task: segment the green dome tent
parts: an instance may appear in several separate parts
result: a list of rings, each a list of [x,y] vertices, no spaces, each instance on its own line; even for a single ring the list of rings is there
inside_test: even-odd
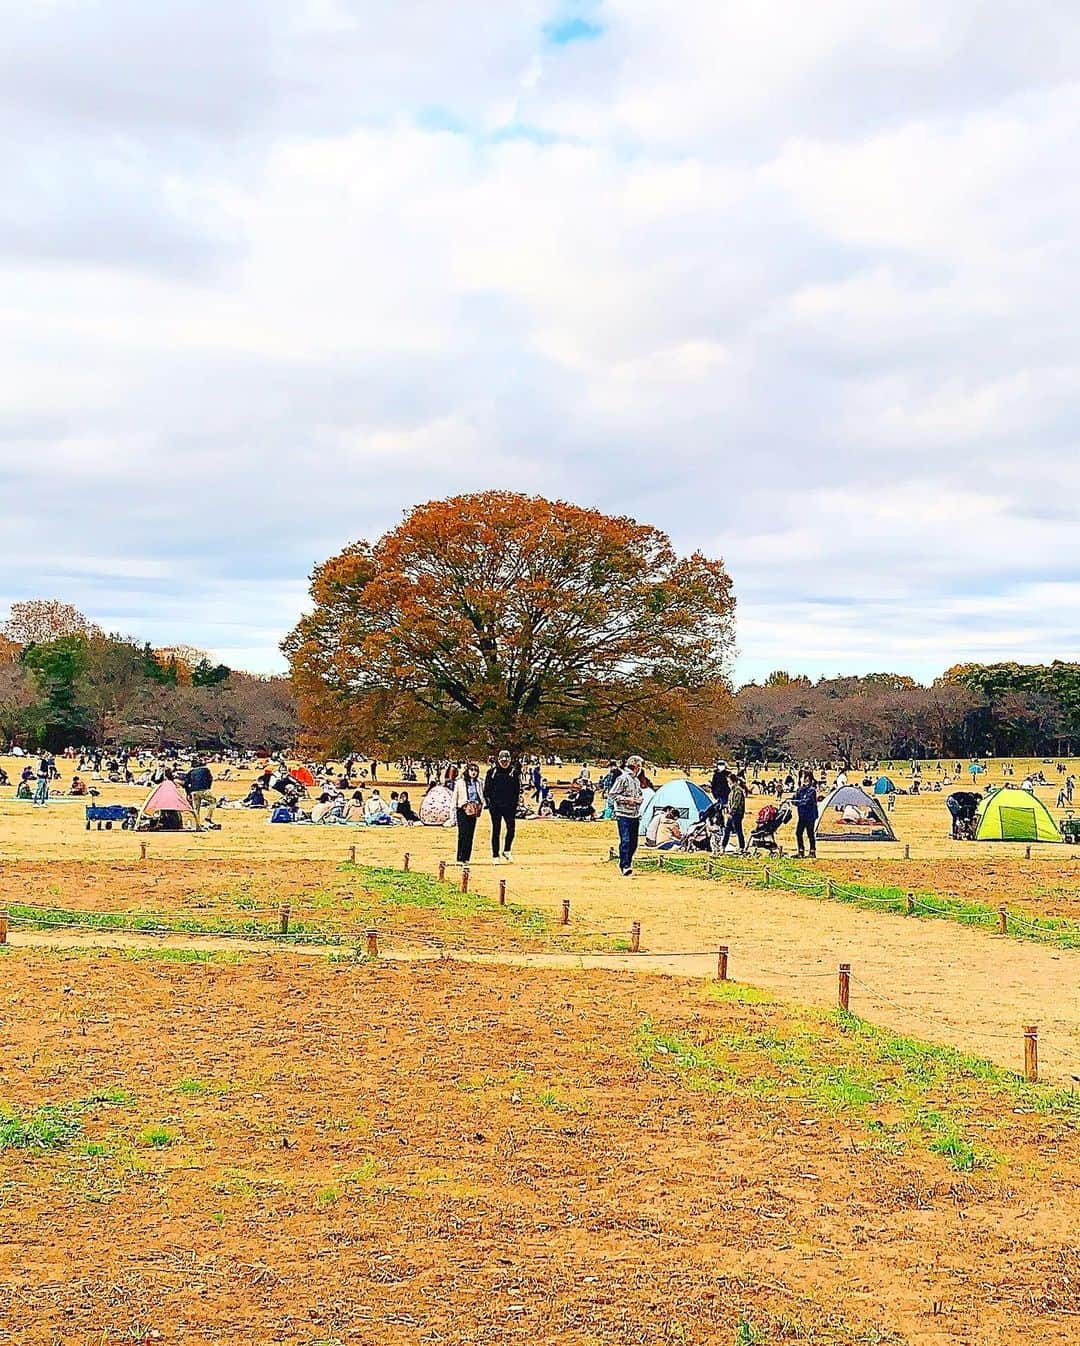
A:
[[[1016,787],[1005,787],[984,798],[977,809],[976,817],[975,841],[1061,842],[1061,835],[1046,805],[1032,793]]]

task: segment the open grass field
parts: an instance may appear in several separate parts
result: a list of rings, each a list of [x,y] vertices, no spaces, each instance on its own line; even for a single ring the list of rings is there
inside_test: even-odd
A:
[[[629,881],[607,860],[612,825],[523,821],[512,866],[492,866],[481,820],[467,894],[461,892],[448,829],[271,827],[261,813],[221,810],[221,832],[147,835],[85,829],[81,801],[36,808],[0,798],[0,885],[13,922],[0,999],[6,1049],[2,1068],[0,1342],[270,1341],[318,1346],[372,1341],[771,1342],[1071,1342],[1080,1338],[1080,1109],[1080,939],[1080,847],[953,843],[942,794],[897,799],[895,845],[823,844],[816,864],[750,862],[646,861]],[[1039,1024],[1042,1086],[1020,1082],[1023,1024]],[[835,1011],[838,962],[853,964],[852,1017]],[[730,948],[732,986],[714,983],[719,945]],[[103,801],[138,803],[142,790],[104,785]],[[383,962],[363,958],[369,928],[377,929]],[[999,906],[1009,908],[1009,934],[995,934]],[[233,798],[247,790],[244,777],[220,788]]]

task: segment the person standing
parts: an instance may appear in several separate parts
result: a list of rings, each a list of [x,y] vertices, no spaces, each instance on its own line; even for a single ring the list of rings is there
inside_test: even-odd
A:
[[[197,755],[181,783],[191,802],[195,818],[195,831],[202,832],[203,810],[205,808],[207,827],[217,830],[213,821],[215,803],[212,791],[213,777],[209,767]]]
[[[607,798],[611,802],[619,833],[619,860],[621,873],[627,877],[633,876],[633,860],[638,846],[643,793],[640,778],[643,766],[643,758],[635,755],[628,758],[624,767],[609,789]]]
[[[731,785],[721,847],[722,852],[726,852],[727,846],[733,833],[737,838],[739,843],[740,851],[744,851],[746,846],[743,827],[743,822],[746,806],[746,793],[744,780],[740,777],[735,777]]]
[[[800,774],[799,787],[793,797],[798,819],[796,829],[797,856],[805,859],[805,844],[808,843],[809,854],[810,858],[816,858],[816,832],[815,827],[818,816],[817,788],[811,771],[803,770]]]
[[[496,863],[512,861],[512,848],[515,835],[517,810],[520,798],[521,784],[520,767],[513,763],[510,752],[502,749],[498,755],[495,763],[487,772],[483,788],[483,799],[491,814],[492,830],[491,842],[493,859]],[[500,833],[505,825],[505,834],[500,858]]]
[[[718,761],[715,767],[710,786],[714,800],[721,806],[721,811],[726,811],[731,789],[731,780],[729,767],[727,761]]]
[[[454,802],[456,810],[458,839],[456,857],[457,863],[464,865],[470,863],[476,826],[484,806],[483,790],[480,780],[480,768],[476,762],[468,762],[464,772],[457,780],[454,787]]]

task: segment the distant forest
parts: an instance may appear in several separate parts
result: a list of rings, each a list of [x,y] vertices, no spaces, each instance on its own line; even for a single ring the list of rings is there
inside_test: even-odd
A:
[[[49,599],[13,604],[9,620],[0,631],[0,747],[12,741],[31,748],[115,744],[143,747],[194,745],[214,749],[272,750],[293,745],[297,732],[295,707],[288,679],[256,677],[215,663],[203,652],[185,644],[157,650],[124,636],[106,634],[72,607]]]
[[[960,664],[926,687],[907,676],[885,673],[818,680],[775,671],[764,683],[744,686],[735,694],[733,715],[721,746],[741,760],[756,761],[840,759],[846,762],[913,757],[1022,756],[1070,755],[1075,744],[1080,743],[1080,664],[1055,661],[1048,665]]]

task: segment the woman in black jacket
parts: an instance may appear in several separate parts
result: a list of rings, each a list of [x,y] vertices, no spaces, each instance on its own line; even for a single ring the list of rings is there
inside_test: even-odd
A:
[[[492,828],[492,855],[497,864],[500,860],[500,833],[505,825],[505,839],[502,844],[501,860],[509,863],[512,859],[512,849],[516,827],[516,817],[521,791],[520,766],[512,761],[510,752],[502,749],[497,756],[496,763],[487,772],[484,783],[484,800],[491,814]]]

